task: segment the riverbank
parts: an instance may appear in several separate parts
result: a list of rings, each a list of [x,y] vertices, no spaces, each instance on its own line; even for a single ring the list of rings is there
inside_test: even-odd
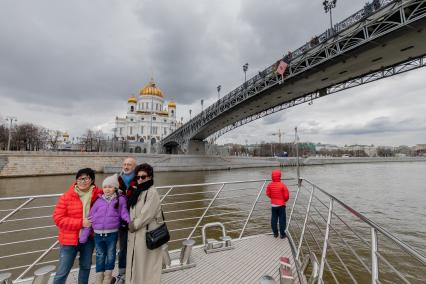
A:
[[[0,152],[0,177],[39,176],[55,175],[74,174],[80,169],[86,167],[92,168],[99,172],[111,173],[119,171],[123,159],[129,156],[136,158],[137,163],[147,163],[151,164],[156,172],[206,171],[211,170],[224,170],[242,168],[278,167],[280,163],[273,158],[255,157],[239,157],[229,156],[225,157],[215,156],[184,155],[151,154],[107,153],[103,152],[99,153],[51,152]]]
[[[135,157],[138,163],[147,163],[152,164],[156,172],[174,172],[197,171],[224,170],[246,168],[277,167],[282,166],[296,166],[298,160],[294,157],[284,158],[257,157],[213,156],[187,155],[116,153],[57,152],[0,152],[0,177],[41,176],[74,174],[79,168],[90,167],[101,173],[111,173],[118,172],[123,159],[129,156]],[[361,163],[402,162],[413,162],[426,161],[426,157],[331,157],[309,157],[307,158],[300,158],[299,162],[301,166],[336,164]]]
[[[426,157],[309,157],[305,158],[299,158],[299,165],[302,166],[322,165],[335,164],[340,164],[363,163],[372,163],[395,162],[426,162]],[[293,157],[278,157],[275,159],[279,162],[280,166],[297,166],[297,158]]]

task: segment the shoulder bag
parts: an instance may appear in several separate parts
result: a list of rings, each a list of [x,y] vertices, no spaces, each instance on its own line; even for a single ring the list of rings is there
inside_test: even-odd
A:
[[[146,225],[146,244],[148,249],[153,250],[160,247],[164,244],[168,242],[170,239],[170,235],[165,222],[164,214],[162,210],[160,204],[160,209],[162,214],[163,224],[161,225],[157,228],[151,231],[148,230],[148,226],[149,224]],[[144,203],[145,205],[147,197],[148,193],[148,190],[145,196]]]

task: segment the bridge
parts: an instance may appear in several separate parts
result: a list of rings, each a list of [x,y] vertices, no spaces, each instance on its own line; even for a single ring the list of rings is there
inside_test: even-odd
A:
[[[215,139],[227,132],[255,120],[279,111],[334,93],[419,68],[426,65],[426,0],[374,0],[362,9],[308,42],[293,52],[288,54],[217,101],[161,141],[166,153],[179,153],[204,154],[206,139]],[[284,74],[280,75],[276,67],[282,61],[288,64]]]

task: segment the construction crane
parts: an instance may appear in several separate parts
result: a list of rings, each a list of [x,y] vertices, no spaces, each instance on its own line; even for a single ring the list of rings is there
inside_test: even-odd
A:
[[[279,140],[279,143],[280,145],[282,141],[281,138],[284,134],[284,132],[283,134],[279,128],[277,133],[272,133],[273,136],[278,136]]]

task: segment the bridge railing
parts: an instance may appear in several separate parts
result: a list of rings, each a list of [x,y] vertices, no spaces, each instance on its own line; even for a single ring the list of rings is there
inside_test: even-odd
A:
[[[398,3],[398,0],[373,0],[372,2],[366,3],[364,7],[344,20],[334,25],[333,29],[329,29],[317,36],[315,36],[308,42],[292,52],[282,56],[282,60],[286,61],[290,65],[284,77],[287,77],[287,73],[291,75],[292,63],[294,61],[316,47],[350,28],[355,25],[365,20],[365,18],[381,10],[394,3]],[[274,63],[263,70],[258,74],[251,78],[208,107],[201,113],[197,115],[189,122],[172,132],[168,137],[172,137],[183,131],[188,131],[189,133],[194,129],[193,125],[201,124],[207,122],[206,117],[214,117],[214,113],[223,108],[225,110],[230,101],[234,100],[242,93],[247,93],[254,88],[260,88],[264,82],[273,81],[273,83],[269,87],[280,82],[279,77],[275,70],[278,63]],[[165,143],[169,142],[167,136],[164,140]]]
[[[288,234],[299,268],[303,266],[302,263],[306,263],[312,254],[318,259],[319,270],[315,282],[338,283],[421,283],[426,276],[426,257],[421,253],[334,196],[307,179],[301,178],[296,194],[292,202],[292,207],[288,221]]]

